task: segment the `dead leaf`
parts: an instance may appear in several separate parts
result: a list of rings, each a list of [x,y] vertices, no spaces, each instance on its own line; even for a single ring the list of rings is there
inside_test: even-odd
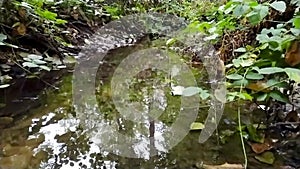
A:
[[[267,92],[268,90],[269,89],[265,89],[269,86],[265,83],[267,82],[262,81],[258,81],[255,83],[251,83],[245,87],[254,91],[260,91]]]
[[[240,164],[232,164],[224,163],[226,164],[218,165],[205,165],[204,163],[203,168],[206,169],[244,169],[244,167]]]
[[[290,122],[299,122],[299,116],[297,112],[298,111],[290,111],[287,115],[285,119],[285,121]]]
[[[19,15],[23,18],[25,18],[26,14],[26,9],[24,8],[20,8],[18,12]]]
[[[257,154],[259,154],[271,149],[273,147],[268,143],[249,143],[251,147],[252,150]]]
[[[26,33],[26,26],[23,24],[21,22],[17,29],[17,33],[20,35],[25,35]]]
[[[291,45],[287,51],[285,55],[285,59],[286,63],[287,63],[291,66],[294,66],[300,63],[300,42],[298,41],[293,41],[291,44]]]

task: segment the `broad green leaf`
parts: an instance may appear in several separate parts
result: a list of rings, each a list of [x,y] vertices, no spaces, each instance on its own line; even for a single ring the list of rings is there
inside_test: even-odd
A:
[[[275,159],[274,154],[271,152],[264,152],[263,154],[255,156],[255,158],[261,162],[268,164],[270,164],[270,165],[274,163]]]
[[[42,17],[47,18],[45,19],[54,20],[52,21],[56,20],[57,14],[49,11],[47,10],[44,11],[40,13]]]
[[[266,84],[267,84],[268,87],[273,86],[273,87],[284,88],[288,87],[287,82],[281,81],[279,81],[275,79],[269,79]]]
[[[34,68],[40,67],[38,65],[30,62],[24,62],[21,64],[25,67]]]
[[[227,101],[230,102],[234,101],[234,100],[236,96],[234,95],[228,95],[227,97]]]
[[[0,42],[2,42],[7,39],[7,36],[1,33],[0,34]]]
[[[233,14],[234,16],[239,18],[245,14],[250,8],[248,5],[239,5],[233,10]]]
[[[260,22],[261,21],[269,14],[269,7],[267,6],[261,6],[259,13],[260,15],[259,14],[260,18]]]
[[[254,80],[259,80],[264,78],[264,76],[260,74],[252,72],[249,72],[246,76],[247,79]]]
[[[166,43],[167,46],[169,46],[173,45],[176,41],[176,39],[174,38],[170,38],[172,39],[168,39]]]
[[[205,125],[203,123],[197,122],[195,122],[190,125],[190,130],[200,130],[205,128]]]
[[[238,95],[241,99],[248,100],[252,101],[253,97],[247,93],[243,92],[244,93],[241,93]]]
[[[262,42],[262,44],[270,41],[270,39],[268,35],[266,34],[258,34],[256,38],[256,40],[258,40],[261,44]]]
[[[258,73],[261,74],[273,74],[277,73],[284,72],[284,69],[279,67],[266,67],[268,68],[263,68],[258,70]]]
[[[286,3],[283,1],[276,1],[270,4],[270,6],[276,10],[280,12],[285,12],[286,8]]]
[[[25,57],[27,58],[23,58],[24,61],[32,62],[32,59]]]
[[[296,29],[300,29],[300,17],[297,17],[293,19],[293,25],[294,25]]]
[[[229,74],[231,75],[227,75],[226,78],[232,80],[239,80],[243,79],[243,76],[242,76],[238,74]]]
[[[265,101],[268,95],[267,93],[264,93],[260,95],[256,98],[257,100],[258,101]]]
[[[51,71],[51,68],[47,66],[43,65],[39,66],[40,68],[47,71]]]
[[[10,84],[2,84],[4,85],[0,85],[0,89],[6,88],[10,86]]]
[[[296,81],[294,82],[300,83],[300,69],[292,68],[285,68],[284,70],[290,79]]]
[[[224,14],[228,14],[232,12],[233,10],[237,5],[232,5],[224,11]]]
[[[243,67],[248,67],[254,64],[254,59],[249,59],[245,60],[241,60],[240,66],[241,65]]]
[[[232,61],[233,65],[237,68],[241,66],[241,64],[242,60],[240,59],[233,59]]]
[[[291,4],[294,4],[298,6],[296,7],[300,7],[300,1],[298,0],[291,0]]]
[[[183,96],[191,96],[197,94],[202,90],[197,87],[188,87],[184,89],[182,93]]]
[[[30,53],[27,57],[33,60],[38,60],[43,59],[43,57],[39,55],[31,54]]]
[[[210,40],[214,40],[217,39],[220,35],[216,33],[213,34],[213,35],[206,37],[203,39],[208,41]]]
[[[210,93],[206,90],[202,90],[201,92],[200,90],[200,98],[204,100],[205,100],[210,97]]]
[[[295,36],[299,36],[300,34],[300,29],[292,28],[290,30]]]
[[[65,20],[60,19],[56,19],[55,22],[57,24],[64,24],[68,22]]]
[[[239,49],[235,49],[234,52],[242,52],[240,53],[246,52],[246,48],[237,48]]]
[[[247,86],[249,83],[250,82],[246,79],[243,79],[235,81],[233,83],[234,86]]]
[[[287,96],[283,94],[279,91],[275,90],[276,91],[272,91],[269,95],[270,97],[278,101],[286,103],[289,103],[289,100]]]
[[[56,67],[56,68],[61,69],[63,69],[67,68],[66,65],[59,65],[57,66]]]
[[[257,12],[256,14],[250,15],[248,17],[249,20],[252,25],[254,25],[258,24],[261,20],[260,16]]]
[[[37,60],[33,60],[33,63],[38,64],[40,65],[48,63],[46,61],[35,59]]]

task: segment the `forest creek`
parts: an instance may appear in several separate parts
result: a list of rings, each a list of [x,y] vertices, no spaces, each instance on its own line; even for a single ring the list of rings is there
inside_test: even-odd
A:
[[[0,0],[0,169],[253,169],[300,169],[300,0],[129,0]]]

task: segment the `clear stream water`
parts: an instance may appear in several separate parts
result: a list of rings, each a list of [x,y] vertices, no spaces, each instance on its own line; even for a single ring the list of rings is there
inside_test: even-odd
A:
[[[150,148],[141,143],[135,145],[137,158],[130,158],[118,156],[104,149],[111,144],[106,137],[99,138],[93,135],[87,129],[76,113],[72,103],[72,73],[66,73],[62,75],[56,71],[50,76],[59,89],[55,90],[50,87],[44,91],[39,80],[29,79],[3,92],[2,102],[8,103],[0,110],[0,169],[79,169],[84,168],[93,169],[192,169],[201,168],[202,165],[217,165],[226,163],[243,164],[243,158],[239,134],[234,134],[227,138],[225,134],[235,130],[236,122],[236,104],[226,105],[224,116],[220,123],[219,131],[227,131],[219,133],[220,140],[215,133],[209,140],[202,144],[197,141],[201,130],[191,131],[172,149],[166,150],[164,144],[167,140],[162,139],[153,143],[156,155],[150,157]],[[176,120],[180,103],[180,96],[172,96],[169,91],[163,94],[159,102],[164,105],[163,114],[159,116],[159,121],[147,121],[137,124],[122,118],[112,103],[109,80],[116,66],[130,51],[136,50],[136,48],[129,47],[115,50],[106,57],[104,64],[98,71],[96,88],[97,102],[102,114],[92,121],[118,126],[115,132],[121,132],[128,135],[147,136],[151,133],[155,136],[162,134],[166,128]],[[142,90],[146,82],[145,77],[142,73],[142,80],[137,80],[132,91],[132,99],[142,99],[148,94]],[[205,86],[206,73],[202,66],[191,68],[195,74],[199,86]],[[250,163],[249,168],[273,168],[273,166],[260,163],[254,159],[251,151],[247,148]],[[204,122],[207,115],[207,107],[204,101],[201,106],[196,122]],[[248,110],[244,110],[242,118],[243,122],[249,123],[254,122]],[[149,77],[153,79],[157,78],[162,80],[161,74],[152,72]],[[61,76],[60,81],[54,78]]]

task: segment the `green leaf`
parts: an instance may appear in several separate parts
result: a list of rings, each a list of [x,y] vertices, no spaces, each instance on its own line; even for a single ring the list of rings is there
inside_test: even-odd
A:
[[[300,29],[292,28],[290,30],[295,36],[299,36],[300,34]]]
[[[229,74],[231,75],[227,75],[226,78],[232,80],[239,80],[243,79],[243,76],[242,76],[238,74]]]
[[[41,17],[46,18],[44,19],[48,19],[54,21],[56,20],[57,14],[49,11],[47,10],[44,11],[39,13]]]
[[[190,125],[190,130],[200,130],[205,128],[205,125],[203,123],[197,122],[195,122]]]
[[[300,83],[300,70],[295,68],[285,68],[284,70],[290,79],[296,81],[294,82]]]
[[[263,154],[255,156],[255,158],[261,162],[268,164],[273,164],[275,160],[274,154],[271,152],[264,152]]]
[[[188,87],[184,89],[182,93],[182,96],[191,96],[197,94],[202,90],[197,87]]]
[[[267,93],[264,93],[262,94],[257,97],[257,101],[265,101],[268,95]]]
[[[63,63],[68,64],[73,64],[77,63],[77,60],[73,57],[75,56],[67,56],[63,59]]]
[[[42,60],[33,60],[33,63],[41,65],[44,64],[48,63],[47,62]]]
[[[284,69],[279,67],[266,67],[268,68],[263,68],[258,70],[258,73],[261,74],[273,74],[277,73],[284,72]]]
[[[264,78],[264,76],[260,74],[252,72],[249,72],[246,76],[247,79],[254,80],[259,80]]]
[[[38,65],[30,62],[24,62],[21,64],[25,67],[34,68],[40,67]]]
[[[259,14],[260,18],[259,19],[261,22],[269,13],[269,7],[267,6],[261,6],[259,12],[260,16]]]
[[[15,45],[7,43],[5,43],[6,46],[18,49],[19,47]]]
[[[237,68],[241,66],[241,64],[242,60],[240,59],[233,59],[232,61],[233,65]]]
[[[237,48],[239,49],[235,49],[234,52],[239,52],[243,53],[246,52],[246,48]]]
[[[256,25],[257,24],[261,21],[260,16],[258,13],[254,13],[256,14],[250,15],[249,14],[248,18],[250,22],[252,25]]]
[[[241,99],[248,100],[252,101],[253,97],[247,93],[243,92],[244,93],[241,93],[238,95]]]
[[[39,66],[39,68],[40,68],[47,71],[51,71],[51,68],[47,66],[43,65]]]
[[[173,45],[176,41],[176,39],[174,38],[170,38],[172,39],[168,39],[166,43],[167,46],[169,46]]]
[[[59,69],[64,69],[68,67],[65,65],[59,65],[55,67]]]
[[[252,59],[248,59],[246,60],[241,60],[240,66],[241,65],[243,67],[248,67],[254,64],[254,60]]]
[[[248,5],[239,5],[233,10],[233,14],[234,16],[239,18],[245,14],[250,8]]]
[[[2,84],[4,85],[0,85],[0,89],[6,88],[10,86],[10,84]]]
[[[262,44],[270,41],[270,39],[268,35],[266,34],[258,34],[256,38],[256,40],[258,40],[261,44],[262,42]]]
[[[262,133],[259,133],[255,127],[251,124],[247,126],[247,128],[249,135],[250,139],[254,141],[259,143],[263,143],[264,141],[264,137],[260,134]]]
[[[266,84],[267,84],[268,87],[272,87],[270,86],[274,87],[283,88],[287,88],[288,86],[287,82],[281,81],[279,81],[275,79],[269,79]]]
[[[297,17],[293,19],[293,25],[294,25],[296,29],[300,29],[300,17]]]
[[[200,90],[200,98],[204,100],[205,100],[210,97],[210,93],[206,90],[202,90],[201,92]]]
[[[243,79],[235,81],[233,83],[234,86],[247,86],[249,83],[250,82],[246,79]]]
[[[43,57],[39,55],[31,54],[30,54],[26,57],[31,59],[34,60],[38,60],[43,59]]]
[[[286,8],[286,3],[283,1],[276,1],[270,4],[270,6],[276,10],[280,12],[285,12]]]
[[[270,97],[278,101],[286,103],[290,103],[288,97],[280,92],[281,91],[274,90],[276,91],[272,91],[269,95]]]
[[[294,4],[298,6],[296,7],[300,7],[300,1],[298,0],[291,0],[291,4]]]
[[[64,24],[68,22],[65,20],[60,19],[56,19],[55,22],[57,24]]]
[[[0,34],[0,42],[2,42],[7,39],[7,36],[1,33]]]

